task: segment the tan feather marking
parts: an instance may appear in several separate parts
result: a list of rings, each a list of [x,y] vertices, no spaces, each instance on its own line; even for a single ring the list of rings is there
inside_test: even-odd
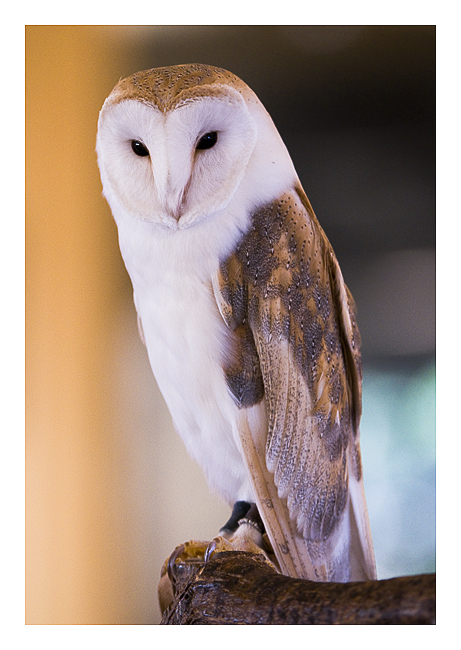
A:
[[[247,87],[238,77],[227,71],[216,67],[200,64],[187,64],[174,66],[156,68],[138,72],[120,81],[115,87],[106,101],[110,103],[115,103],[128,99],[133,99],[147,103],[156,107],[163,112],[169,111],[181,104],[194,98],[211,96],[222,92],[220,88],[221,85],[233,86],[238,89],[243,89]]]
[[[276,202],[256,210],[250,229],[242,238],[235,253],[221,263],[218,284],[221,294],[221,312],[230,328],[234,328],[241,322],[248,323],[253,332],[265,389],[268,423],[264,471],[273,473],[273,480],[278,489],[278,499],[286,499],[286,507],[316,558],[317,572],[328,552],[329,542],[343,517],[348,501],[348,471],[352,471],[358,481],[361,477],[360,457],[356,445],[360,415],[361,385],[360,340],[354,314],[354,303],[345,285],[332,249],[302,190],[299,186]],[[352,462],[348,461],[348,449],[352,446]],[[326,574],[331,575],[333,569],[325,567]]]

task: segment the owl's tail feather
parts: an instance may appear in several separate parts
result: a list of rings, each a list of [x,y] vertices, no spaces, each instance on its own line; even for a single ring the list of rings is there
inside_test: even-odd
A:
[[[349,478],[349,489],[350,497],[349,508],[350,548],[349,558],[353,580],[373,580],[377,579],[375,558],[364,489],[363,480],[357,481],[352,474]]]
[[[273,476],[266,467],[264,452],[264,436],[258,435],[258,429],[264,420],[262,411],[264,403],[241,412],[239,431],[249,474],[252,478],[255,499],[282,573],[290,577],[306,579],[322,582],[334,581],[339,582],[358,581],[376,578],[374,555],[362,481],[358,482],[351,477],[349,502],[340,523],[332,537],[324,542],[309,542],[298,532],[295,521],[290,518],[286,500],[279,498]]]
[[[261,427],[261,409],[265,409],[265,405],[259,405],[250,409],[241,412],[239,432],[249,475],[252,479],[256,502],[282,573],[290,577],[324,581],[328,580],[324,567],[313,565],[309,553],[301,536],[295,532],[295,523],[290,520],[285,500],[279,498],[272,474],[267,470],[264,454],[264,446],[258,445],[258,437],[262,444],[261,436],[252,436],[253,425],[256,421]],[[252,414],[253,409],[259,410],[260,415]]]

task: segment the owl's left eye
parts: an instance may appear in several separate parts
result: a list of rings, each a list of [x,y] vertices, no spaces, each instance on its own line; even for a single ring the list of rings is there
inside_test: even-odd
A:
[[[131,140],[131,147],[133,151],[137,156],[143,157],[150,156],[149,151],[145,145],[141,142],[138,140]]]

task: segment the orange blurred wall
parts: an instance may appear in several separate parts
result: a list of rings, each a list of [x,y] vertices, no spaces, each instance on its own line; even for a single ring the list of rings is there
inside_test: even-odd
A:
[[[118,623],[123,609],[123,596],[114,575],[119,556],[111,532],[117,527],[117,506],[107,507],[115,486],[106,469],[111,448],[108,407],[104,398],[109,349],[104,332],[110,321],[113,298],[114,257],[105,252],[114,244],[115,230],[103,201],[94,150],[98,112],[114,81],[113,41],[102,38],[97,27],[63,26],[26,26],[26,428],[26,624],[53,624]]]

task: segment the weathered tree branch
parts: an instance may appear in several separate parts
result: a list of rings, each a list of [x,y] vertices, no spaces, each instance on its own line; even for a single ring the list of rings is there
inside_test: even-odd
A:
[[[435,574],[400,577],[387,580],[347,583],[321,583],[289,578],[278,574],[260,555],[242,552],[222,552],[213,555],[207,563],[198,558],[171,562],[159,585],[159,592],[163,616],[161,625],[215,625],[219,624],[248,625],[299,625],[390,624],[394,625],[411,624],[435,624]]]

